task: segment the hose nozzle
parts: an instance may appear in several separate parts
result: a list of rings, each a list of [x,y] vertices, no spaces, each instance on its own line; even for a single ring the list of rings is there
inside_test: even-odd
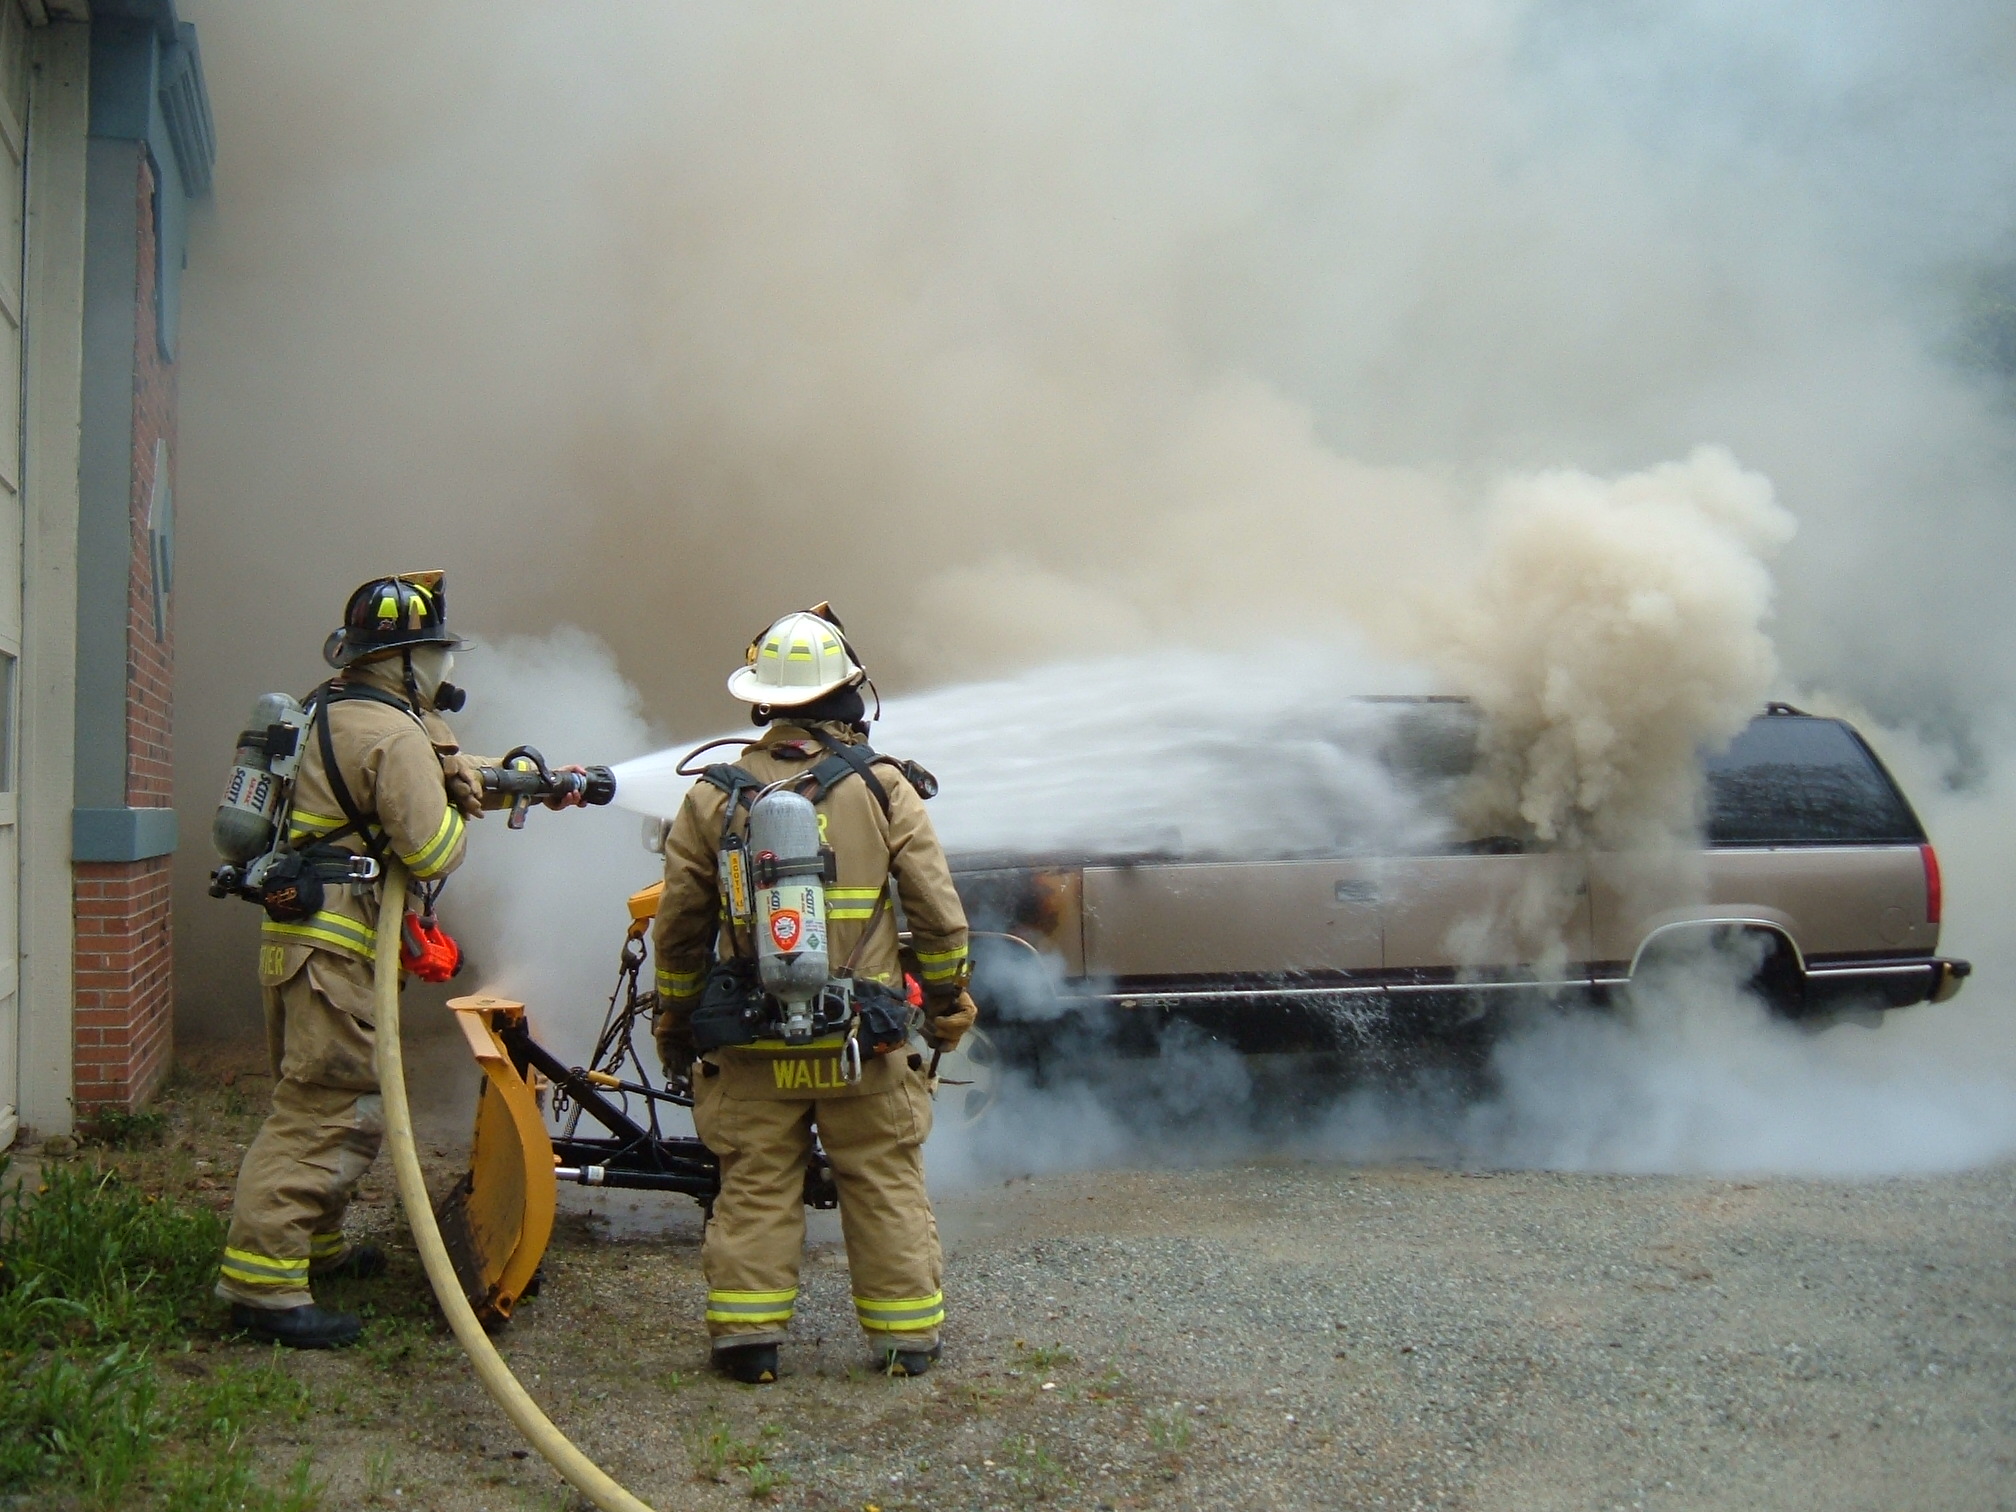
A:
[[[552,771],[536,747],[518,746],[506,754],[500,766],[479,769],[485,794],[502,794],[511,798],[509,828],[522,829],[530,803],[537,802],[556,810],[567,805],[570,799],[592,806],[607,806],[615,796],[616,784],[612,769],[605,765],[590,766],[580,771]]]

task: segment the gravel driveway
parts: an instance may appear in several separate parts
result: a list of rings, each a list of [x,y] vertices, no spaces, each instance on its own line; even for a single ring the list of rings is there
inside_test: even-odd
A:
[[[941,1199],[951,1317],[944,1367],[921,1381],[890,1381],[865,1372],[833,1215],[816,1213],[795,1340],[776,1387],[737,1388],[705,1373],[696,1208],[682,1198],[578,1192],[548,1260],[548,1282],[499,1342],[557,1421],[658,1508],[1267,1507],[1976,1509],[2016,1506],[2016,1169],[1861,1183],[1571,1175],[1283,1162],[1188,1170],[1114,1171],[1019,1178]],[[374,1349],[294,1361],[326,1409],[267,1445],[276,1466],[312,1447],[330,1506],[569,1507],[571,1500],[481,1396],[450,1340],[408,1321]],[[417,1268],[403,1255],[390,1284],[419,1318]],[[388,1177],[379,1175],[365,1221],[393,1233]],[[460,1140],[437,1132],[443,1180]]]

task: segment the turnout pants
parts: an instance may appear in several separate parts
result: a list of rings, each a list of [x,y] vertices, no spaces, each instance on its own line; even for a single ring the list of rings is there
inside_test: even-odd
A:
[[[355,1009],[369,1013],[373,972],[368,962],[314,950],[289,979],[264,989],[269,1049],[276,1079],[271,1111],[252,1142],[241,1165],[217,1292],[224,1300],[275,1309],[311,1304],[310,1276],[341,1261],[348,1252],[341,1225],[355,1186],[378,1153],[384,1131],[374,1029]]]
[[[721,1162],[721,1190],[704,1233],[703,1262],[708,1287],[706,1323],[717,1348],[782,1342],[795,1307],[804,1231],[803,1182],[816,1131],[834,1171],[857,1320],[875,1346],[923,1350],[935,1346],[944,1316],[940,1241],[925,1187],[922,1147],[931,1129],[932,1108],[924,1078],[901,1054],[870,1062],[856,1087],[842,1088],[824,1074],[798,1083],[833,1086],[837,1096],[780,1096],[792,1079],[776,1070],[791,1063],[725,1050],[716,1075],[705,1062],[694,1067],[696,1132]]]

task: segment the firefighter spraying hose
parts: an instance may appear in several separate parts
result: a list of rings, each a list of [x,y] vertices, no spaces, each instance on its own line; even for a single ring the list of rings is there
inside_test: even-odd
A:
[[[495,759],[465,754],[443,713],[461,710],[467,696],[446,679],[465,642],[448,628],[444,573],[422,571],[372,579],[353,591],[322,653],[335,674],[302,699],[265,694],[241,737],[212,830],[222,863],[212,875],[211,894],[248,900],[262,909],[258,963],[275,1084],[272,1106],[241,1166],[216,1290],[239,1330],[296,1348],[339,1348],[355,1342],[363,1328],[358,1315],[318,1307],[311,1284],[325,1278],[370,1279],[387,1269],[382,1249],[343,1232],[350,1199],[384,1137],[384,1105],[377,1075],[380,1002],[402,971],[438,983],[461,969],[461,952],[434,916],[435,901],[465,854],[466,826],[490,809],[509,806],[516,828],[533,801],[558,809],[611,800],[615,783],[607,768],[551,767],[529,746]],[[380,935],[381,905],[399,904]]]

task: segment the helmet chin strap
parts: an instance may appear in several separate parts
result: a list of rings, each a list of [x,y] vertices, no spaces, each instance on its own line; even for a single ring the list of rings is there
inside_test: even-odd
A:
[[[413,664],[412,652],[410,647],[401,650],[404,688],[408,698],[416,711],[424,711],[428,706],[427,702],[422,698]]]

